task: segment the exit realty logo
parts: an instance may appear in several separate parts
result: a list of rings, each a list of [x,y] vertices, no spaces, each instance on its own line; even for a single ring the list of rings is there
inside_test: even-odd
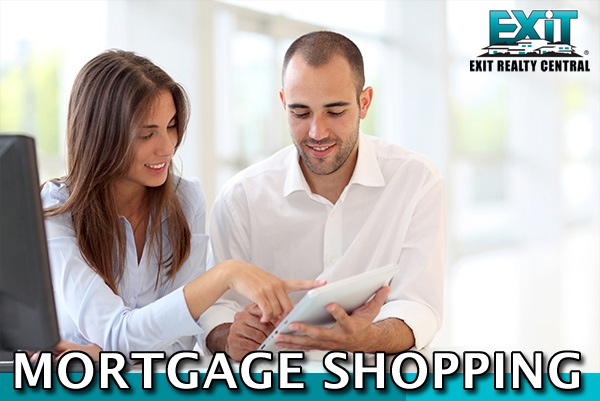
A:
[[[547,71],[552,72],[589,72],[589,61],[577,53],[576,47],[571,42],[571,26],[578,18],[578,10],[532,10],[528,17],[522,10],[492,10],[490,14],[489,46],[482,48],[486,52],[478,56],[478,60],[470,60],[470,72],[494,71],[509,72]],[[584,55],[588,56],[588,51],[584,50]]]

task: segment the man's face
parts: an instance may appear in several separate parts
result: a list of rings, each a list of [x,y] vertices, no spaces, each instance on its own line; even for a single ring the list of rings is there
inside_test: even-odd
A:
[[[360,119],[365,117],[371,100],[371,88],[365,89],[358,97],[353,73],[348,62],[342,56],[334,56],[331,61],[324,65],[316,68],[306,64],[300,55],[296,55],[290,61],[286,70],[283,82],[284,87],[280,93],[280,97],[287,115],[293,141],[305,166],[316,175],[326,175],[338,171],[349,159],[353,161],[358,149],[357,145]]]

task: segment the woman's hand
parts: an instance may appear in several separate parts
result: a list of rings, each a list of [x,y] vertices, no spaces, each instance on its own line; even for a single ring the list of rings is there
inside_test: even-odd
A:
[[[282,316],[286,315],[293,308],[293,304],[289,298],[288,293],[293,291],[306,290],[321,286],[325,284],[324,280],[315,281],[309,280],[282,280],[251,264],[239,261],[228,261],[224,266],[226,276],[228,284],[228,288],[233,290],[248,298],[256,304],[262,313],[260,322],[265,323],[278,320]]]
[[[88,355],[95,361],[99,361],[99,355],[102,350],[99,346],[95,344],[83,345],[72,343],[65,340],[60,340],[59,344],[53,349],[53,353],[56,359],[58,359],[64,354],[71,351],[80,351],[84,352]]]
[[[262,313],[261,322],[277,321],[279,317],[288,313],[293,307],[287,292],[311,289],[323,285],[326,281],[294,280],[284,281],[251,264],[235,260],[227,260],[216,265],[203,274],[184,286],[183,291],[187,306],[192,318],[196,320],[229,289],[233,290],[248,298],[257,305]]]
[[[80,351],[84,352],[88,355],[95,361],[99,361],[99,355],[102,350],[100,347],[95,344],[83,345],[72,343],[61,339],[57,345],[52,351],[53,356],[56,361],[64,354],[71,351]],[[36,363],[39,357],[40,351],[35,352],[28,352],[31,361]]]

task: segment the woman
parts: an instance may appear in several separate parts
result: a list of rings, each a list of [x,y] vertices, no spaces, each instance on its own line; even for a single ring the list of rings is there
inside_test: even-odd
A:
[[[87,63],[76,77],[69,104],[67,130],[68,171],[66,177],[46,184],[42,190],[42,199],[47,211],[47,233],[59,322],[62,337],[61,350],[74,349],[78,345],[97,344],[101,349],[123,352],[127,357],[130,351],[163,350],[169,355],[181,349],[192,349],[202,332],[198,322],[199,316],[228,289],[235,290],[255,302],[262,311],[264,323],[292,309],[287,291],[311,288],[321,283],[307,281],[285,282],[247,263],[227,260],[204,273],[208,239],[204,232],[206,204],[199,182],[181,179],[172,173],[172,157],[182,141],[188,119],[188,100],[183,88],[161,69],[148,60],[130,52],[112,50],[101,54]]]

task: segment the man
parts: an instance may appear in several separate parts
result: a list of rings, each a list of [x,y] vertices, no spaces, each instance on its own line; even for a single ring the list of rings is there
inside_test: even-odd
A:
[[[319,328],[300,323],[293,327],[300,335],[280,334],[276,337],[277,345],[284,349],[315,349],[397,353],[412,347],[422,348],[430,342],[441,325],[445,255],[445,204],[443,178],[425,157],[359,132],[359,122],[367,115],[373,96],[372,87],[364,88],[364,70],[362,56],[356,45],[344,36],[331,32],[314,32],[298,38],[289,48],[284,58],[280,98],[287,116],[294,145],[285,148],[266,160],[244,170],[227,183],[216,200],[210,223],[214,262],[230,259],[239,259],[253,263],[284,279],[324,279],[331,282],[391,263],[397,263],[401,269],[389,286],[381,288],[373,299],[348,315],[337,304],[326,307],[337,322],[333,328]],[[208,333],[206,345],[211,352],[225,351],[235,360],[256,349],[274,328],[274,323],[261,324],[258,309],[236,294],[227,294],[203,315],[202,322]]]

